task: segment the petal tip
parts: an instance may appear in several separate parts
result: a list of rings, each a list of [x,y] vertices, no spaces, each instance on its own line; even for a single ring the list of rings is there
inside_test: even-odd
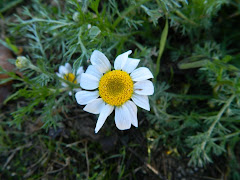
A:
[[[150,111],[150,106],[149,104],[147,108],[146,106],[146,110],[149,111]]]
[[[132,52],[132,50],[129,50],[127,51],[128,53],[129,56]]]
[[[97,134],[99,130],[100,129],[96,129],[95,127],[95,134]]]
[[[132,124],[134,127],[138,128],[138,124]]]

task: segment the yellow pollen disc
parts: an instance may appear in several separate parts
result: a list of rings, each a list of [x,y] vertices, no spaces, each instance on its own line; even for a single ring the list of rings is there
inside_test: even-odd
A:
[[[123,104],[127,101],[132,97],[133,89],[133,82],[131,78],[128,73],[125,72],[120,70],[113,70],[103,75],[99,83],[99,94],[102,99],[108,104],[115,106],[119,106]]]
[[[75,84],[77,83],[75,76],[73,73],[69,73],[64,75],[64,79],[69,81]]]

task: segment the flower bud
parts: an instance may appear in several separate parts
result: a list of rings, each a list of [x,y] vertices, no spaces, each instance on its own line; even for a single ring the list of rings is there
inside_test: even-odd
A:
[[[88,24],[87,28],[88,26],[88,29],[91,29],[92,25],[91,27],[91,24]]]
[[[72,17],[72,19],[76,22],[80,21],[79,20],[79,14],[80,16],[79,12],[75,12]]]
[[[31,62],[25,57],[23,56],[18,56],[15,63],[16,67],[20,68],[19,69],[23,68],[28,67]]]

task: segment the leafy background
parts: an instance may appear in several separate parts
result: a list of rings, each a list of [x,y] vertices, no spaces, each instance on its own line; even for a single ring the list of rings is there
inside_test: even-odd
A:
[[[239,0],[158,0],[154,1],[144,0],[105,1],[95,0],[71,0],[65,1],[49,0],[45,1],[31,0],[26,1],[16,0],[4,0],[0,2],[1,22],[1,36],[0,43],[12,51],[14,57],[8,60],[14,64],[17,56],[24,55],[31,61],[35,68],[22,68],[20,76],[1,67],[1,74],[7,74],[9,78],[1,80],[1,85],[11,81],[12,85],[11,95],[5,100],[1,109],[0,120],[0,179],[7,179],[236,179],[240,179],[239,138],[240,106],[239,102],[240,84],[240,66],[239,62],[240,54],[240,29],[239,25],[240,5]],[[113,62],[116,56],[130,49],[134,51],[131,57],[141,59],[140,66],[146,66],[154,73],[155,94],[150,97],[151,111],[138,110],[139,128],[132,128],[126,131],[120,131],[115,127],[113,114],[108,119],[99,133],[95,135],[94,130],[97,117],[83,111],[81,106],[77,105],[75,98],[68,95],[68,91],[77,86],[70,83],[68,89],[62,89],[60,80],[56,75],[59,66],[69,62],[75,70],[81,65],[86,68],[89,64],[89,57],[94,49],[102,51]]]

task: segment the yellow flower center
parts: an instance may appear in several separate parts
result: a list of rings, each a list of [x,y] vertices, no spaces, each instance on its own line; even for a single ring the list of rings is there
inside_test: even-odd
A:
[[[64,79],[69,81],[75,84],[77,84],[76,78],[74,74],[73,73],[69,73],[64,75]]]
[[[133,82],[131,78],[128,73],[125,72],[120,70],[113,70],[103,75],[99,83],[99,94],[102,99],[108,104],[112,105],[113,106],[119,106],[123,104],[128,100],[131,98],[133,91]]]

